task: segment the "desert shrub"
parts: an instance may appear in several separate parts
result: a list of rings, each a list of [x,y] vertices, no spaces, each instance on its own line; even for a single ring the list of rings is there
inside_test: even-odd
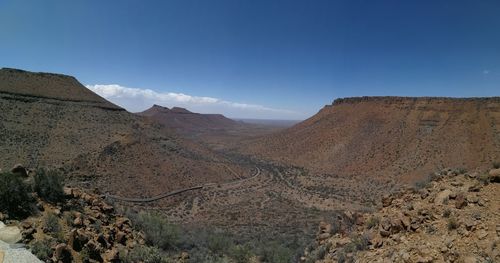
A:
[[[217,232],[210,234],[207,239],[207,246],[209,250],[213,253],[217,255],[221,255],[227,252],[227,249],[232,246],[232,241],[226,234],[218,232]]]
[[[153,246],[166,250],[175,247],[179,239],[179,235],[180,233],[178,227],[170,223],[159,214],[144,212],[138,215],[136,219],[135,223],[140,230],[144,231],[147,244]]]
[[[338,253],[337,258],[337,262],[340,263],[345,263],[346,261],[346,254],[344,250],[340,250]]]
[[[482,216],[480,211],[474,211],[472,214],[472,218],[474,218],[476,220],[481,220]]]
[[[429,173],[428,176],[421,180],[414,183],[414,189],[419,190],[428,187],[431,181],[436,180],[442,177],[444,175],[440,173]]]
[[[451,214],[451,210],[449,209],[445,209],[443,213],[443,217],[448,218]]]
[[[458,228],[459,227],[459,223],[457,222],[456,218],[452,217],[448,219],[448,221],[447,226],[448,230],[453,230]]]
[[[57,202],[62,200],[64,196],[63,187],[63,177],[58,171],[54,170],[38,169],[35,176],[34,181],[34,190],[39,196],[41,198],[49,202]]]
[[[320,246],[318,250],[317,255],[318,260],[323,260],[325,257],[327,253],[327,248],[324,246]]]
[[[456,169],[455,170],[454,172],[458,174],[464,174],[468,171],[464,168],[462,167],[460,167]]]
[[[79,254],[80,256],[81,261],[84,262],[90,262],[91,258],[91,254],[88,248],[87,247],[83,247]]]
[[[263,245],[260,252],[259,253],[263,262],[282,263],[287,263],[291,261],[294,255],[294,253],[291,249],[276,242],[270,242],[268,243]]]
[[[380,219],[378,217],[374,216],[373,216],[369,218],[366,224],[368,229],[370,229],[374,227],[378,226]]]
[[[125,255],[120,258],[124,263],[134,263],[138,262],[149,263],[167,263],[169,262],[168,258],[163,256],[160,250],[154,247],[144,246],[137,246],[127,253],[120,253],[120,255]]]
[[[353,240],[353,241],[358,251],[362,251],[367,250],[370,243],[370,240],[367,234],[363,234],[358,236]]]
[[[52,248],[52,244],[51,241],[47,239],[42,239],[44,240],[37,240],[33,242],[30,246],[30,249],[33,254],[39,259],[43,261],[45,261],[49,260],[52,256],[53,252],[51,246]]]
[[[63,219],[66,225],[70,225],[70,227],[73,223],[75,219],[74,213],[69,211],[67,211],[63,213]]]
[[[497,169],[500,168],[500,162],[494,162],[493,164],[493,168]]]
[[[341,222],[339,220],[335,219],[332,222],[331,220],[330,226],[331,224],[331,229],[330,234],[336,234],[340,232],[341,230]]]
[[[32,204],[33,198],[29,194],[29,186],[18,176],[11,173],[0,173],[0,211],[7,214],[12,217],[22,217],[27,216],[31,213],[32,209]]]
[[[57,238],[61,238],[62,234],[63,236],[62,230],[61,223],[60,225],[59,219],[54,213],[48,212],[44,217],[42,222],[42,226],[43,230],[51,236]]]
[[[229,256],[237,263],[245,263],[249,262],[253,254],[251,250],[248,246],[244,245],[234,245],[229,251]]]
[[[488,174],[484,173],[480,174],[479,174],[477,178],[479,182],[480,181],[483,185],[488,185],[489,183],[489,178]]]
[[[352,238],[350,243],[345,246],[345,251],[349,253],[351,252],[362,251],[367,250],[370,242],[368,236],[365,234],[361,235],[354,236],[353,238]]]

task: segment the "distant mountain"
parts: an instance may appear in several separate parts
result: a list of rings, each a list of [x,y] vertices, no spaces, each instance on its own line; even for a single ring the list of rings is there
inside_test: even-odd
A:
[[[0,149],[1,157],[0,168],[6,170],[20,162],[31,169],[42,166],[60,167],[76,182],[84,181],[105,191],[126,196],[147,196],[174,189],[196,185],[201,183],[227,179],[232,175],[226,169],[233,164],[221,164],[224,158],[205,148],[184,138],[180,138],[170,131],[144,118],[128,112],[97,95],[80,84],[74,77],[49,73],[37,73],[14,69],[0,69]],[[188,115],[183,110],[175,109],[177,115]]]
[[[304,167],[322,174],[333,174],[362,181],[368,178],[397,178],[397,180],[415,180],[427,173],[443,167],[457,167],[472,168],[489,166],[500,159],[500,97],[483,98],[379,97],[360,97],[335,100],[333,104],[326,106],[314,116],[290,128],[277,133],[254,140],[244,146],[245,150],[273,160]]]
[[[178,107],[174,107],[170,109],[158,105],[154,105],[145,111],[138,113],[138,115],[147,117],[165,126],[165,127],[173,129],[179,132],[186,132],[188,133],[204,131],[212,131],[223,130],[237,127],[240,123],[224,116],[220,114],[206,114],[194,113],[186,109]]]

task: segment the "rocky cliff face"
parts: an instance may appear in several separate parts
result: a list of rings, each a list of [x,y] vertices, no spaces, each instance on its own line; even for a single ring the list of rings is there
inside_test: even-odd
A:
[[[443,98],[372,97],[338,99],[331,105],[326,106],[313,117],[280,133],[248,143],[249,151],[267,158],[304,167],[320,173],[334,174],[342,176],[385,177],[393,175],[400,180],[415,180],[428,172],[444,167],[469,167],[488,166],[500,157],[500,97],[486,98],[469,98],[465,99]]]

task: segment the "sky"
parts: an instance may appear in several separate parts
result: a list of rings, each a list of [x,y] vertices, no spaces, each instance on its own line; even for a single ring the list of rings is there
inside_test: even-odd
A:
[[[93,91],[133,112],[144,110],[154,104],[186,107],[194,112],[221,113],[233,118],[306,119],[336,98],[358,96],[438,96],[461,97],[500,96],[500,1],[422,0],[409,1],[263,0],[180,0],[148,1],[126,0],[117,1],[77,0],[0,0],[0,67],[13,67],[32,71],[53,72],[72,75]]]

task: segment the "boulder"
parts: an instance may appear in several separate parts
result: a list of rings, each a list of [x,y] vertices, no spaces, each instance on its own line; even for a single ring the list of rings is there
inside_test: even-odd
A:
[[[76,217],[73,222],[73,225],[76,226],[81,226],[83,225],[83,221],[81,216],[77,217]]]
[[[459,193],[455,199],[455,206],[457,209],[461,209],[466,206],[467,206],[467,201],[464,194],[463,193]]]
[[[102,256],[105,262],[113,262],[111,263],[117,262],[121,262],[120,259],[120,255],[118,249],[114,248],[113,249],[106,251]]]
[[[474,204],[479,202],[479,200],[478,196],[474,195],[468,195],[467,198],[466,197],[468,203],[474,203]]]
[[[21,232],[22,238],[23,243],[29,243],[30,241],[34,239],[34,234],[35,234],[37,230],[34,228],[27,228],[29,229],[25,229]]]
[[[437,194],[434,200],[434,203],[437,204],[443,204],[445,201],[449,200],[449,197],[452,193],[452,191],[448,189],[445,189]]]
[[[118,229],[122,230],[127,227],[129,227],[131,226],[130,221],[128,218],[124,217],[121,217],[116,219],[115,225]]]
[[[102,248],[98,242],[93,240],[90,240],[85,246],[87,249],[88,250],[90,259],[96,260],[97,261],[102,262],[102,259],[101,254],[103,249]]]
[[[63,190],[65,196],[72,198],[73,196],[73,190],[72,188],[64,187]]]
[[[20,164],[16,164],[11,170],[11,172],[18,175],[22,177],[28,177],[28,171],[24,166]]]
[[[9,263],[18,263],[23,262],[38,263],[42,263],[42,262],[28,250],[26,248],[20,247],[13,247],[10,245],[2,241],[0,241],[0,262]]]
[[[421,199],[424,199],[428,197],[429,195],[429,191],[426,189],[421,189],[420,191],[420,195]]]
[[[488,178],[490,182],[496,183],[500,183],[500,168],[495,169],[491,170],[490,170],[488,174]]]
[[[69,263],[72,262],[72,257],[71,252],[69,248],[66,244],[62,243],[57,245],[56,246],[54,252],[53,259],[57,262]]]
[[[478,182],[476,182],[476,183],[468,188],[468,191],[471,192],[478,192],[480,191],[482,187],[480,183]]]
[[[387,194],[382,197],[382,203],[383,207],[387,207],[391,205],[393,200],[392,196],[388,194]]]
[[[22,235],[20,229],[16,226],[5,226],[3,222],[0,222],[0,240],[10,244],[13,244],[18,242],[22,240]]]
[[[73,248],[76,251],[81,251],[82,248],[88,243],[90,239],[90,235],[87,233],[82,229],[72,229],[70,232],[69,236],[68,241],[69,246]]]
[[[115,240],[117,244],[118,243],[124,245],[126,244],[126,239],[127,241],[126,234],[124,232],[120,231],[118,231],[115,236]],[[327,239],[329,237],[329,233],[325,233],[323,234],[328,234],[328,235]]]
[[[488,233],[483,229],[482,229],[478,231],[477,234],[477,238],[481,240],[487,237],[488,235]]]

